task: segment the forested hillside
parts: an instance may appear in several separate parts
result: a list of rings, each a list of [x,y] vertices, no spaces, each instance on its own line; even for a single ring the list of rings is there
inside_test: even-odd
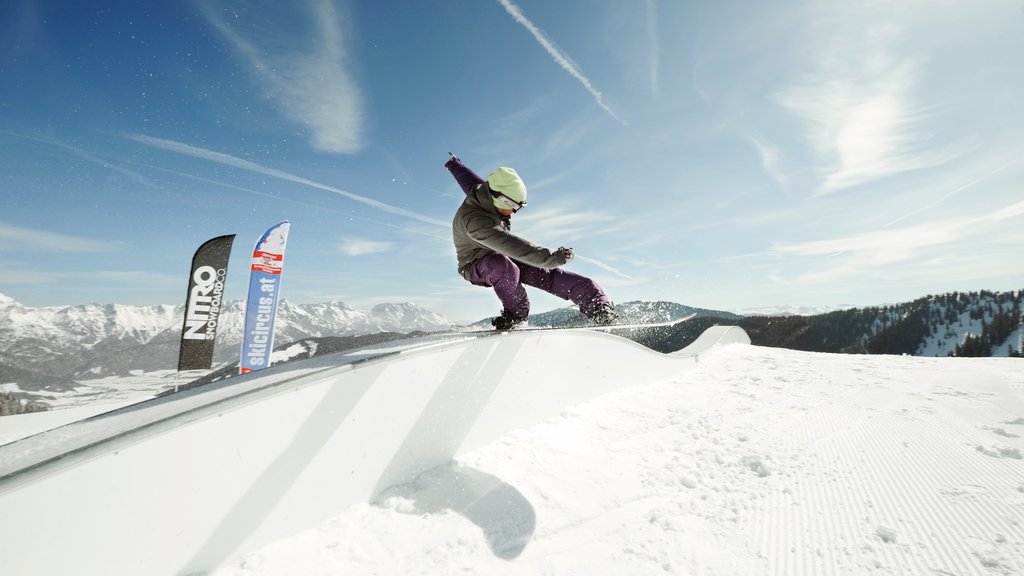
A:
[[[669,333],[645,332],[624,335],[659,351],[669,352],[681,349],[712,325],[738,325],[748,333],[753,344],[818,352],[866,354],[903,354],[923,356],[979,356],[1022,357],[1022,303],[1024,291],[996,292],[982,291],[970,293],[957,292],[936,296],[931,295],[903,304],[842,310],[813,316],[720,316],[713,313],[703,313]]]
[[[816,316],[747,317],[737,323],[746,330],[755,344],[811,351],[852,353],[920,355],[925,356],[1021,356],[1022,340],[1022,302],[1024,291],[996,292],[983,291],[968,293],[957,292],[936,296],[930,295],[907,303],[878,307],[858,308],[833,312]]]

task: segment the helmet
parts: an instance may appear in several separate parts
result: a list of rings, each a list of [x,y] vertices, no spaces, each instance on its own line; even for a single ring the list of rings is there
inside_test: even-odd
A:
[[[522,180],[514,169],[507,167],[499,167],[488,176],[487,181],[492,193],[495,206],[502,209],[509,209],[514,212],[526,205],[527,189]]]

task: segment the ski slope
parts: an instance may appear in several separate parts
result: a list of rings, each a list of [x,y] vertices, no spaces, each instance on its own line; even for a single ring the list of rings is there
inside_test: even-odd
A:
[[[716,326],[686,350],[666,356],[619,337],[588,331],[532,332],[468,336],[456,334],[399,342],[285,365],[188,392],[127,407],[25,438],[0,448],[0,553],[5,559],[5,574],[198,574],[283,537],[317,525],[350,506],[367,502],[391,487],[412,481],[427,470],[451,463],[455,456],[488,445],[506,434],[544,422],[569,408],[630,384],[659,381],[693,368],[701,358],[723,343],[749,341],[740,329]]]
[[[221,568],[216,576],[287,576],[449,574],[620,576],[624,575],[1015,575],[1024,573],[1024,375],[1021,360],[829,355],[736,345],[703,358],[694,370],[656,382],[641,381],[570,409],[543,424],[508,434],[381,496],[376,504],[356,504],[318,527],[273,544]]]
[[[0,544],[5,574],[213,574],[225,576],[372,574],[802,575],[1007,575],[1024,573],[1024,375],[1021,360],[828,355],[739,345],[717,346],[743,337],[741,332],[711,333],[679,356],[662,356],[615,337],[597,334],[543,332],[399,344],[284,366],[248,381],[117,414],[137,432],[0,482]],[[53,447],[38,441],[34,451],[21,442],[0,449],[0,469],[27,458],[45,459]],[[64,429],[60,437],[117,432],[106,417]],[[182,401],[191,408],[171,423],[141,425],[147,412],[160,412]],[[339,414],[343,390],[362,385],[360,400]],[[455,386],[460,380],[495,387],[486,397]],[[76,472],[92,467],[103,472],[88,480]]]

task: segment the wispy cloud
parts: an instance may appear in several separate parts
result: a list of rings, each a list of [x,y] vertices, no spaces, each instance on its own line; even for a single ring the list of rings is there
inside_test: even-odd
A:
[[[657,0],[647,0],[647,20],[648,34],[650,45],[650,84],[652,95],[656,97],[660,94],[660,41],[657,24],[658,20]]]
[[[779,147],[772,143],[765,140],[761,137],[751,134],[747,134],[747,138],[756,149],[761,157],[762,163],[762,169],[774,180],[783,186],[787,186],[791,183],[789,177],[781,170],[780,165],[782,156],[782,152]]]
[[[815,52],[815,59],[804,74],[774,95],[774,100],[802,122],[805,134],[820,164],[823,180],[817,195],[828,194],[858,186],[890,175],[942,165],[957,158],[970,149],[966,146],[938,145],[927,123],[939,112],[919,102],[919,80],[922,75],[922,63],[915,58],[897,57],[896,46],[902,41],[903,30],[897,22],[873,20],[869,25],[852,15],[848,18],[835,17],[833,22],[841,22],[841,29],[823,22],[819,27],[832,32]]]
[[[0,221],[0,242],[7,249],[15,248],[23,251],[35,251],[65,253],[98,253],[115,251],[122,247],[119,243],[103,241],[18,226]]]
[[[926,261],[930,255],[925,249],[957,243],[964,243],[971,250],[978,250],[978,245],[987,243],[1004,244],[1001,234],[1005,231],[999,225],[1024,215],[1024,200],[980,216],[945,219],[914,226],[878,230],[840,238],[779,245],[773,247],[773,254],[784,256],[817,257],[837,261],[836,265],[821,267],[818,271],[802,276],[806,280],[815,281],[834,280],[840,277],[863,273],[874,268],[911,261],[918,262]],[[1008,233],[1016,234],[1015,228]]]
[[[149,179],[137,172],[126,168],[121,165],[98,156],[79,147],[51,138],[40,137],[17,133],[4,130],[0,130],[0,133],[7,134],[16,137],[52,146],[62,149],[77,157],[128,177],[138,183],[145,185],[152,185]]]
[[[305,0],[286,4],[290,23],[299,20],[295,15],[304,12],[305,21],[314,23],[313,29],[293,30],[281,24],[267,5],[255,5],[237,9],[218,2],[206,5],[203,13],[214,28],[225,37],[263,83],[266,95],[276,102],[284,115],[309,130],[314,148],[330,153],[352,153],[361,149],[364,118],[362,94],[346,65],[345,31],[336,8],[330,0]]]
[[[41,270],[34,266],[26,268],[24,263],[15,261],[7,261],[0,259],[0,269],[4,269],[4,288],[5,290],[13,286],[36,286],[56,282],[62,282],[67,281],[66,274],[52,270]],[[0,289],[0,296],[5,293]]]
[[[628,280],[634,280],[634,278],[612,266],[602,261],[592,258],[584,256],[575,256],[575,259],[595,266],[618,277]]]
[[[360,256],[388,252],[394,249],[394,244],[390,242],[384,242],[353,238],[346,238],[339,245],[340,252],[350,256]]]
[[[597,137],[595,133],[600,129],[600,121],[595,121],[593,114],[582,108],[575,113],[563,116],[557,124],[551,124],[549,112],[560,101],[556,95],[544,94],[526,103],[523,107],[495,118],[486,134],[474,147],[478,155],[495,158],[510,158],[521,154],[523,149],[531,149],[538,157],[554,157],[568,155],[578,162],[583,161],[579,151],[580,145]],[[535,180],[531,180],[526,184],[532,188],[539,183]],[[547,129],[540,131],[535,128],[541,122]]]
[[[613,214],[580,208],[583,199],[569,199],[550,203],[541,208],[530,207],[530,214],[516,217],[517,221],[514,225],[516,230],[526,230],[525,236],[543,243],[549,240],[570,247],[574,240],[593,237],[595,228],[607,233],[610,223],[618,220]],[[574,259],[597,267],[620,278],[632,281],[634,278],[601,260],[577,253]],[[547,247],[552,249],[557,246],[553,244]]]
[[[444,241],[450,241],[450,234],[446,231],[439,231],[435,226],[425,227],[413,227],[404,222],[395,223],[384,219],[369,218],[359,215],[355,215],[348,211],[326,207],[321,204],[284,197],[231,183],[202,177],[197,175],[150,164],[140,163],[137,164],[151,170],[156,170],[180,177],[221,187],[261,197],[314,209],[320,212],[326,212],[342,214],[349,218],[367,222],[382,227],[399,229],[406,233],[421,235]]]
[[[886,223],[886,227],[891,226],[918,214],[928,211],[963,191],[974,187],[1013,165],[1014,161],[1000,166],[980,177],[975,178],[968,182],[957,186],[948,192],[938,197],[933,201],[913,211],[902,215]]]
[[[451,223],[427,217],[415,212],[397,207],[363,196],[356,194],[283,171],[267,167],[223,153],[174,141],[138,134],[125,134],[127,138],[149,146],[210,161],[235,168],[265,175],[327,191],[393,214],[436,226],[449,227]]]
[[[592,235],[595,228],[604,228],[608,223],[617,221],[615,215],[586,208],[582,197],[549,200],[539,207],[532,204],[514,218],[513,225],[515,229],[528,230],[528,236],[542,242],[549,238],[558,242],[570,242],[576,239],[585,238]]]
[[[548,52],[555,62],[577,80],[594,98],[599,106],[620,123],[626,124],[604,101],[603,95],[597,90],[575,62],[567,55],[531,21],[527,18],[519,6],[511,0],[498,0],[505,9],[515,20],[529,31],[543,48]]]

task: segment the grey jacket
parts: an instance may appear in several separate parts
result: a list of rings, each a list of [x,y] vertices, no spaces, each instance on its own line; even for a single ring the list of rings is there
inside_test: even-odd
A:
[[[499,214],[493,202],[488,183],[484,182],[472,188],[453,219],[453,239],[457,255],[459,273],[468,280],[470,276],[469,266],[481,258],[494,253],[501,253],[516,261],[537,267],[547,269],[555,268],[566,263],[564,253],[537,246],[511,233],[509,219]]]

